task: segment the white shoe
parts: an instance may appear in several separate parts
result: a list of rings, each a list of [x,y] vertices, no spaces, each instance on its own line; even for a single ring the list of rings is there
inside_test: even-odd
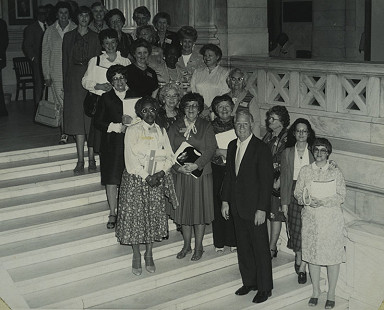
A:
[[[234,253],[232,252],[237,252],[237,247],[230,247],[230,252],[231,252]]]
[[[218,254],[220,252],[224,252],[224,246],[223,248],[219,248],[215,247],[215,250]]]

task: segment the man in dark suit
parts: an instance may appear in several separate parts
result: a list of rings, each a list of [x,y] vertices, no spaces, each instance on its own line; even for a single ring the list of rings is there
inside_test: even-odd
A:
[[[46,21],[48,13],[48,9],[44,6],[39,6],[38,11],[38,16],[36,21],[29,25],[24,29],[23,46],[22,44],[23,51],[26,57],[29,58],[32,64],[34,74],[35,92],[35,97],[34,99],[36,108],[42,96],[43,84],[44,79],[43,78],[41,60],[41,51],[42,43],[44,32],[47,26]]]
[[[8,116],[8,113],[5,104],[3,88],[2,75],[2,70],[6,65],[6,50],[8,46],[9,41],[8,34],[7,25],[3,19],[0,19],[0,116]]]
[[[235,131],[238,139],[231,141],[228,146],[227,156],[226,175],[223,182],[222,195],[222,214],[227,220],[230,212],[234,219],[239,267],[243,284],[234,294],[238,295],[246,295],[252,290],[259,290],[252,302],[259,303],[264,302],[270,297],[273,286],[271,261],[266,217],[270,209],[270,200],[273,183],[273,171],[272,156],[268,146],[252,134],[253,117],[247,110],[237,111],[235,118]]]

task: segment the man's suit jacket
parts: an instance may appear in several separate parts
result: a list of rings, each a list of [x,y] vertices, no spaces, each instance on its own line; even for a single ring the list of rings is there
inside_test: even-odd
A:
[[[281,168],[280,183],[281,205],[289,205],[291,202],[291,198],[293,182],[294,166],[295,150],[295,146],[287,148],[282,152],[281,158]],[[310,164],[314,162],[314,158],[310,150],[308,150],[309,156],[309,162]]]
[[[226,174],[223,182],[222,195],[222,200],[229,202],[232,214],[237,214],[240,218],[253,221],[257,210],[263,210],[269,213],[270,209],[271,197],[273,182],[273,171],[272,156],[270,151],[266,144],[253,135],[243,156],[237,177],[235,171],[235,161],[237,149],[237,139],[230,142],[228,148],[227,155]]]
[[[41,58],[42,43],[44,32],[40,25],[38,21],[36,21],[24,28],[24,33],[23,44],[22,46],[24,54],[31,60],[33,59],[39,61]]]

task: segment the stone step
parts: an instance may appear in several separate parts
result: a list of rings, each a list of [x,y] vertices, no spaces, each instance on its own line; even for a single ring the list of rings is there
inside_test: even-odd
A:
[[[106,195],[104,189],[93,191],[89,191],[89,188],[87,192],[79,194],[71,195],[67,195],[64,197],[57,198],[40,201],[13,206],[2,208],[0,210],[0,222],[7,221],[28,216],[38,215],[43,214],[47,212],[52,212],[66,209],[75,208],[88,204],[99,202],[106,201]]]
[[[138,294],[94,307],[95,308],[109,309],[140,308],[163,310],[172,309],[182,309],[190,307],[223,297],[229,294],[233,294],[242,285],[238,265],[236,260],[235,264],[224,268],[210,271],[195,277],[182,280],[176,283],[172,283],[166,286],[158,287],[149,291]],[[292,274],[292,255],[285,254],[274,260],[273,275],[276,279]],[[149,298],[150,294],[158,297],[155,299]],[[223,254],[215,254],[219,256]]]
[[[96,192],[105,190],[103,186],[99,183],[92,183],[74,187],[67,187],[55,190],[50,191],[33,193],[21,196],[14,197],[2,199],[0,199],[0,212],[5,212],[1,214],[5,214],[10,211],[15,207],[16,209],[26,207],[30,204],[36,204],[34,205],[44,204],[45,202],[54,201],[57,199],[63,199],[78,195],[92,195]]]
[[[55,287],[98,276],[123,269],[127,267],[127,263],[132,261],[131,247],[127,246],[122,246],[116,243],[114,246],[106,247],[97,251],[88,252],[81,255],[74,255],[68,256],[54,262],[46,262],[42,264],[36,264],[22,268],[14,269],[10,269],[9,272],[16,285],[22,294],[27,294]],[[183,243],[180,233],[173,232],[171,239],[160,243],[156,243],[154,250],[154,259],[157,260],[165,258],[172,260],[176,259],[175,256],[182,247]],[[204,242],[205,247],[211,246],[213,242],[212,235],[208,235]],[[97,258],[91,258],[97,255]]]
[[[0,161],[0,174],[2,174],[5,169],[17,168],[31,165],[35,165],[53,162],[58,161],[73,159],[77,158],[76,152],[72,153],[70,153],[57,155],[49,157],[44,157],[27,159],[25,160],[16,161],[12,161],[1,163]]]
[[[215,295],[213,299],[207,302],[203,298],[196,301],[192,300],[190,302],[176,308],[170,308],[168,309],[212,310],[235,309],[249,310],[254,309],[272,310],[285,309],[290,304],[298,302],[312,294],[312,287],[309,280],[304,286],[297,283],[297,276],[292,269],[291,263],[286,265],[293,273],[280,277],[276,277],[274,268],[274,288],[272,291],[272,295],[266,302],[259,304],[252,303],[255,294],[249,294],[245,296],[236,296],[234,293],[241,283],[235,285],[226,291],[219,294]],[[321,285],[325,286],[325,279],[321,279]]]
[[[103,223],[53,234],[42,236],[38,238],[27,240],[23,240],[16,242],[0,245],[0,262],[5,268],[10,269],[33,265],[69,256],[78,255],[87,252],[101,249],[117,244],[114,230],[108,230],[106,227],[107,217],[105,214]],[[170,233],[176,229],[176,225],[170,219],[168,223]]]
[[[24,165],[25,163],[21,166],[6,168],[0,170],[0,181],[8,180],[12,180],[22,178],[31,177],[31,176],[35,177],[39,175],[44,175],[53,173],[57,173],[67,171],[72,171],[75,167],[77,162],[77,158],[70,158],[72,159],[58,160],[36,164],[32,164]],[[97,166],[99,164],[99,158],[97,155],[95,158]],[[87,171],[87,164],[85,168]]]
[[[46,302],[48,298],[56,301],[58,300],[51,297],[56,291],[48,290],[37,295],[31,294],[25,295],[28,303],[31,307],[39,306],[43,308],[55,309],[80,308],[89,308],[99,306],[105,309],[111,306],[106,306],[109,302],[126,299],[130,297],[131,301],[141,294],[146,294],[148,300],[152,295],[152,291],[165,286],[184,283],[186,292],[189,287],[188,280],[219,270],[223,273],[229,272],[234,276],[233,280],[240,277],[234,271],[237,267],[237,255],[233,253],[222,254],[218,255],[214,250],[214,246],[205,247],[206,252],[201,260],[196,262],[191,262],[189,254],[185,259],[179,260],[175,259],[176,250],[170,257],[166,257],[162,259],[156,259],[157,272],[153,274],[150,274],[144,270],[140,277],[134,276],[131,272],[130,260],[125,268],[93,279],[94,286],[92,292],[87,293],[86,282],[79,281],[71,285],[71,292],[65,285],[60,287],[60,298],[66,299],[52,304],[40,305],[41,301]],[[121,309],[131,309],[131,304],[125,304]],[[169,289],[168,293],[172,295],[173,291]],[[68,299],[69,296],[79,295]],[[292,269],[291,262],[288,267]],[[81,289],[84,294],[79,294]],[[156,302],[155,298],[152,302]]]
[[[30,217],[30,219],[23,218],[19,219],[11,220],[5,226],[9,226],[14,222],[18,223],[18,227],[24,221],[29,221],[31,226],[5,230],[0,232],[0,245],[11,243],[23,240],[31,239],[54,234],[80,228],[82,228],[107,222],[107,218],[109,213],[108,208],[105,202],[99,202],[101,203],[92,204],[81,207],[79,207],[77,213],[73,210],[63,210],[52,212],[52,216],[44,215],[38,215]],[[94,207],[98,211],[88,210]],[[83,211],[85,215],[76,216],[77,214],[81,214]],[[60,219],[62,214],[64,219]]]
[[[70,143],[72,144],[50,146],[31,149],[6,152],[0,153],[0,163],[8,163],[27,160],[31,159],[42,158],[48,158],[60,155],[69,154],[76,154],[76,147],[74,143]]]
[[[41,176],[33,177],[21,179],[23,184],[18,184],[17,180],[8,181],[10,180],[0,182],[0,199],[12,198],[32,194],[42,193],[66,188],[70,188],[85,185],[96,183],[100,183],[100,177],[99,173],[92,173],[76,176],[74,176],[72,170],[67,172],[57,173]]]
[[[284,307],[284,310],[307,310],[311,307],[308,306],[308,302],[311,295],[312,294],[305,296],[305,298],[292,304],[288,305]],[[332,310],[345,310],[349,309],[349,304],[348,300],[345,299],[338,296],[336,296],[335,301],[336,302],[335,306]],[[324,306],[327,298],[326,297],[327,295],[325,291],[323,291],[319,298],[317,307],[315,308],[319,308],[324,309]],[[322,289],[325,289],[325,285],[323,285]]]

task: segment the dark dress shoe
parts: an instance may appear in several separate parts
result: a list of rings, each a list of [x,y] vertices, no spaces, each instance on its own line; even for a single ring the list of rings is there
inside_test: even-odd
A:
[[[307,276],[306,272],[299,272],[298,277],[298,283],[301,284],[305,284],[307,281]]]
[[[271,291],[258,291],[254,298],[253,297],[253,302],[256,303],[260,303],[264,302],[272,295]]]
[[[251,290],[253,291],[257,290],[257,287],[253,286],[243,286],[239,288],[235,293],[235,294],[240,296],[245,295],[247,295]]]

